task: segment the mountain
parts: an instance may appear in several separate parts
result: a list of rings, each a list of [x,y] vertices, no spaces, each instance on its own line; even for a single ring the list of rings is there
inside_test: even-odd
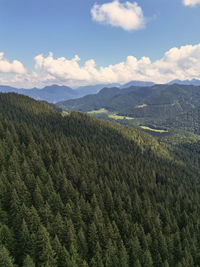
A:
[[[20,89],[7,86],[0,86],[0,92],[13,92],[31,97],[38,100],[42,100],[53,103],[64,100],[79,97],[79,96],[78,92],[74,90],[69,87],[65,86],[51,85],[53,86],[47,86],[41,89],[36,88],[28,89]]]
[[[189,132],[200,135],[200,106],[197,107],[192,109],[191,108],[188,112],[184,112],[176,116],[167,118],[166,120],[163,120],[158,123],[159,126],[164,126],[173,129],[177,129]]]
[[[93,267],[98,266],[112,267],[147,266],[198,266],[200,245],[199,211],[200,207],[199,166],[198,161],[194,165],[190,157],[194,153],[188,154],[181,151],[182,160],[173,150],[164,144],[160,144],[151,136],[133,128],[125,127],[76,112],[66,113],[57,112],[46,103],[33,100],[28,97],[15,94],[0,94],[0,250],[0,266],[35,266],[39,267],[46,266],[70,267],[75,266]]]
[[[142,100],[145,95],[147,95],[146,96],[150,94],[152,90],[150,87],[144,87],[146,88],[131,86],[133,87],[127,88],[122,90],[117,87],[109,88],[104,88],[96,94],[94,95],[88,95],[84,97],[75,100],[71,100],[60,102],[57,104],[64,108],[71,110],[87,111],[95,109],[106,108],[109,110],[120,110],[122,105],[122,107],[132,105],[138,103],[141,98]]]
[[[169,84],[176,84],[174,83],[184,85],[189,85],[200,86],[200,80],[196,79],[191,79],[193,80],[174,80],[168,83]]]
[[[81,86],[77,88],[73,89],[67,86],[61,86],[54,84],[56,85],[47,86],[41,89],[35,88],[30,89],[16,88],[8,86],[0,85],[0,92],[8,93],[9,92],[13,92],[31,97],[37,100],[43,100],[49,102],[56,103],[56,102],[79,98],[85,96],[85,95],[94,94],[98,93],[102,88],[106,87],[110,88],[111,87],[120,87],[120,85],[121,84],[116,83],[113,83],[109,84],[101,84],[85,86]],[[144,85],[148,87],[150,83],[142,82],[137,81],[139,82],[130,82],[130,84],[134,83],[135,85],[138,84],[138,86]],[[126,84],[122,86],[121,87],[122,88],[128,87],[128,84]]]
[[[47,86],[41,89],[36,88],[28,89],[20,89],[8,86],[0,85],[0,92],[6,93],[11,92],[13,92],[31,97],[37,100],[43,100],[49,102],[54,103],[65,100],[78,98],[89,94],[94,94],[98,92],[101,89],[106,86],[109,87],[115,86],[119,86],[119,84],[100,84],[92,86],[87,86],[79,87],[75,89],[73,89],[67,86],[61,86],[54,84],[56,85]]]
[[[143,87],[152,86],[155,84],[152,82],[138,81],[131,81],[127,83],[122,85],[122,86],[119,87],[122,89],[127,88],[131,86],[138,86]]]
[[[43,100],[54,103],[57,102],[58,99],[70,99],[75,98],[79,96],[78,92],[74,90],[69,87],[63,86],[54,85],[50,86],[47,86],[42,89],[38,90],[39,89],[33,89],[29,92],[24,92],[24,90],[23,89],[23,94],[34,98],[39,100]]]
[[[85,112],[101,109],[103,108],[107,110],[123,116],[129,116],[135,118],[166,118],[170,116],[174,116],[183,112],[186,112],[193,108],[198,106],[200,102],[200,87],[196,86],[188,85],[171,84],[173,85],[163,84],[165,85],[155,85],[151,87],[140,87],[132,86],[128,88],[122,90],[118,88],[105,88],[101,90],[98,94],[86,96],[82,98],[61,102],[57,104],[69,110],[77,110]]]
[[[111,83],[113,84],[101,84],[93,85],[85,86],[81,86],[75,89],[79,92],[79,97],[82,97],[90,94],[94,94],[98,93],[101,89],[105,87],[109,88],[114,87],[120,87],[120,84],[116,83]]]

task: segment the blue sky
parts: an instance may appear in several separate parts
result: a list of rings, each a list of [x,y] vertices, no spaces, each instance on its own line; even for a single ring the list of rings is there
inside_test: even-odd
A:
[[[170,65],[167,70],[160,66],[165,53],[173,48],[179,49],[179,54],[183,55],[188,54],[189,59],[197,59],[195,71],[190,70],[181,74],[179,69],[176,73],[168,75],[168,79],[175,78],[198,78],[197,65],[200,60],[200,48],[196,46],[200,45],[200,0],[194,0],[172,0],[148,0],[128,1],[128,6],[126,1],[98,0],[27,0],[0,0],[0,50],[3,54],[0,59],[0,82],[27,87],[36,85],[40,86],[53,82],[64,84],[76,85],[104,82],[125,82],[131,79],[156,80],[155,72],[170,73]],[[150,70],[154,71],[154,75],[146,74],[141,75],[140,70],[129,73],[126,77],[121,77],[116,70],[116,65],[122,63],[126,65],[129,56],[139,60],[144,57],[149,58],[152,63],[159,61],[156,67],[149,66]],[[134,13],[133,3],[139,8],[140,18],[138,25],[134,26],[134,22],[131,17]],[[85,63],[89,60],[95,61],[96,65],[92,63],[89,68],[93,68],[91,76],[96,76],[95,80],[88,76],[88,68],[84,68]],[[76,75],[67,70],[72,63],[72,71],[76,72],[81,76],[76,79]],[[126,13],[118,12],[130,9],[130,21]],[[96,4],[96,17],[90,13]],[[112,72],[109,79],[105,73],[107,66],[108,73]],[[82,60],[71,60],[77,55]],[[181,48],[191,45],[185,52]],[[40,62],[34,58],[40,54]],[[18,67],[14,66],[14,60],[18,61]],[[164,79],[158,75],[158,82]],[[136,66],[142,68],[143,62]],[[4,70],[5,64],[11,64]],[[105,68],[99,73],[100,67]],[[54,53],[50,58],[49,52]],[[65,58],[64,62],[58,58]],[[19,76],[26,76],[26,80]],[[131,66],[135,68],[132,60]],[[123,71],[121,65],[119,71]],[[110,64],[115,67],[109,68]]]

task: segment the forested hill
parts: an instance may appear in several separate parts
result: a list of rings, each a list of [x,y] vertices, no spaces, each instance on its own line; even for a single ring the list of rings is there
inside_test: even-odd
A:
[[[160,122],[160,125],[165,125],[165,127],[180,129],[185,131],[192,132],[196,134],[200,135],[200,106],[199,106],[195,108],[194,108],[189,111],[178,115],[172,118],[171,117],[167,119]]]
[[[200,192],[198,171],[177,159],[173,159],[173,153],[160,145],[153,137],[134,129],[103,121],[75,112],[68,115],[59,113],[44,103],[37,102],[27,97],[13,94],[0,94],[0,254],[0,267],[20,266],[25,267],[114,267],[189,266],[199,266],[200,234],[199,222],[200,199]]]
[[[183,112],[187,112],[193,108],[199,106],[200,98],[200,87],[191,85],[170,84],[164,84],[160,85],[156,85],[149,87],[142,87],[132,86],[128,88],[120,90],[119,88],[105,88],[101,90],[98,94],[86,96],[82,98],[60,102],[58,105],[69,110],[77,110],[85,112],[96,110],[103,108],[111,112],[118,114],[135,118],[166,118],[170,116],[174,116]]]

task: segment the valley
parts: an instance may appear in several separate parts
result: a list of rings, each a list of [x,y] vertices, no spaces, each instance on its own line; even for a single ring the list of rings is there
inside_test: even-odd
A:
[[[199,114],[200,92],[200,87],[186,84],[167,84],[163,85],[156,85],[145,87],[138,87],[132,86],[124,89],[114,88],[102,89],[98,94],[90,95],[78,99],[61,102],[58,103],[59,106],[67,110],[76,110],[90,114],[99,118],[117,122],[121,124],[136,127],[148,132],[160,138],[164,135],[170,135],[174,130],[179,131],[181,135],[186,131],[191,133],[198,134],[199,132]]]

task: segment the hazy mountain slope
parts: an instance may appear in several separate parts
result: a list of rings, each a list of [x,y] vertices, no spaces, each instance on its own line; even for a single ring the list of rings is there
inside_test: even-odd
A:
[[[184,85],[189,85],[200,86],[200,80],[196,79],[191,79],[193,80],[174,80],[169,82],[169,84],[175,84],[173,83]]]
[[[99,84],[95,85],[81,86],[75,89],[79,93],[79,97],[82,97],[90,94],[94,94],[98,93],[101,89],[105,87],[109,88],[114,87],[120,87],[120,84],[114,83],[112,84]]]
[[[75,98],[80,96],[79,95],[78,92],[74,90],[69,87],[63,86],[54,85],[50,86],[47,86],[41,89],[36,88],[30,89],[19,89],[11,87],[4,86],[0,86],[0,92],[13,92],[31,97],[38,100],[43,100],[54,103],[62,100]]]
[[[14,94],[0,94],[0,246],[0,260],[9,261],[11,267],[13,260],[19,266],[23,266],[24,260],[35,262],[37,267],[48,266],[68,267],[77,266],[110,266],[114,267],[147,266],[198,266],[199,262],[200,236],[200,231],[197,225],[199,219],[200,199],[199,176],[198,170],[191,165],[189,157],[185,162],[181,161],[149,135],[135,129],[99,120],[77,112],[73,112],[67,116],[56,112],[46,104],[35,101],[27,97]]]
[[[81,98],[74,100],[70,100],[56,103],[60,106],[71,110],[88,111],[94,109],[96,109],[109,105],[110,101],[112,100],[113,96],[118,95],[120,91],[120,89],[115,87],[116,88],[103,88],[99,93],[92,95],[88,95]]]
[[[180,129],[186,131],[192,132],[195,134],[200,134],[200,107],[199,107],[191,109],[187,112],[183,113],[172,118],[172,117],[169,118],[160,122],[160,125],[166,125],[166,127],[177,129]]]
[[[90,94],[94,94],[98,92],[98,91],[106,86],[109,87],[117,86],[119,84],[100,84],[92,86],[84,86],[73,89],[67,86],[61,86],[54,84],[56,85],[47,86],[41,89],[36,88],[28,89],[20,89],[8,86],[6,86],[0,85],[0,92],[6,92],[4,93],[13,92],[25,95],[33,98],[39,100],[43,100],[48,102],[57,103],[55,102],[81,97]]]
[[[8,86],[0,85],[0,92],[14,92],[20,94],[26,95],[35,99],[39,100],[43,100],[54,103],[61,101],[82,97],[86,95],[98,93],[102,88],[107,87],[109,88],[114,87],[120,87],[121,85],[116,83],[111,83],[113,84],[102,84],[83,86],[78,87],[74,89],[71,88],[67,86],[61,86],[54,84],[56,85],[47,86],[41,89],[36,88],[28,89],[16,88]],[[139,86],[144,85],[150,85],[150,83],[141,82],[137,81],[135,82],[133,81],[128,84],[122,85],[122,89],[123,88],[128,87],[132,84]]]
[[[106,88],[102,90],[97,94],[92,96],[86,96],[83,98],[69,101],[65,101],[57,104],[65,108],[71,110],[78,110],[86,112],[86,111],[103,108],[114,111],[119,114],[126,115],[139,118],[150,117],[161,118],[166,117],[173,116],[182,112],[188,111],[192,108],[198,106],[200,102],[200,87],[188,85],[180,85],[174,84],[172,85],[157,85],[150,87],[132,87],[122,90],[114,88],[109,89],[108,93]]]
[[[200,87],[191,86],[185,85],[177,85],[175,84],[165,87],[164,90],[162,86],[160,90],[153,91],[156,92],[142,102],[146,105],[142,108],[132,107],[126,107],[127,114],[132,116],[139,117],[149,117],[162,118],[172,116],[188,111],[196,106],[198,106],[200,102]]]
[[[131,107],[143,101],[151,95],[156,87],[147,87],[131,86],[131,87],[123,89],[124,90],[117,88],[103,88],[98,94],[86,96],[82,98],[79,99],[60,102],[57,104],[65,108],[70,110],[74,110],[87,111],[93,109],[106,108],[109,110],[114,110],[119,112],[131,106]]]
[[[57,103],[55,102],[81,97],[88,94],[94,94],[104,87],[104,85],[87,86],[76,88],[78,89],[73,89],[69,87],[65,86],[51,85],[52,86],[47,86],[41,89],[36,88],[30,89],[19,89],[7,86],[0,86],[0,92],[13,92],[31,97],[38,100],[43,100],[48,102]]]
[[[151,82],[139,81],[131,81],[127,83],[126,83],[119,87],[122,89],[127,88],[131,86],[138,86],[143,87],[152,86],[156,83]]]

